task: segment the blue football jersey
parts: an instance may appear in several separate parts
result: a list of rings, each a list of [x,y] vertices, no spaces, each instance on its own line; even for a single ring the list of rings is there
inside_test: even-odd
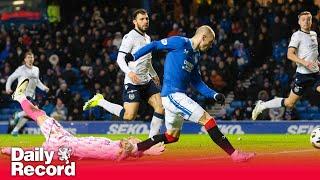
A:
[[[208,98],[213,98],[216,92],[210,88],[203,82],[201,77],[198,63],[200,58],[200,52],[193,49],[192,47],[191,40],[187,38],[178,36],[174,36],[169,38],[163,39],[159,41],[154,41],[146,45],[133,54],[134,58],[138,59],[144,55],[149,53],[155,50],[167,50],[168,52],[166,56],[164,67],[164,74],[163,85],[161,93],[161,96],[166,96],[172,93],[179,92],[185,93],[187,89],[190,84],[196,89],[204,96]]]

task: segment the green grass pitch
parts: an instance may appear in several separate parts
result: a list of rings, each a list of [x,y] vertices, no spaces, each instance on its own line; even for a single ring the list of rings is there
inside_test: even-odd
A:
[[[317,149],[312,147],[309,141],[309,135],[270,135],[266,134],[264,135],[229,135],[227,136],[232,144],[237,148],[241,150],[249,151],[253,151],[258,154],[260,153],[264,154],[281,152],[288,151],[303,151],[308,150],[312,151]],[[176,158],[178,154],[180,157],[187,156],[193,154],[201,157],[206,156],[219,156],[224,154],[211,140],[209,136],[205,135],[197,135],[181,135],[179,142],[172,144],[166,146],[166,151],[163,156],[167,156],[174,155]],[[16,137],[9,135],[0,135],[0,148],[5,147],[15,146],[20,147],[28,147],[39,146],[43,143],[45,139],[42,135],[20,135]],[[144,140],[148,137],[145,135],[111,135],[101,134],[87,135],[83,134],[77,136],[97,136],[106,137],[111,139],[116,140],[130,136],[134,136]]]

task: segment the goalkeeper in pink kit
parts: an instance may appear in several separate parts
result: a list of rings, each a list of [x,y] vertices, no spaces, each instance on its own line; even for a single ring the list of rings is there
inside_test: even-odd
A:
[[[105,159],[112,160],[121,160],[131,156],[134,157],[138,157],[144,155],[159,155],[164,151],[164,147],[163,143],[160,143],[143,152],[138,152],[134,151],[134,147],[140,140],[136,138],[131,138],[114,141],[107,138],[101,137],[76,137],[71,134],[67,131],[54,119],[46,115],[46,113],[35,106],[26,98],[25,94],[25,90],[28,85],[29,81],[28,79],[23,79],[18,85],[15,92],[12,96],[14,100],[18,101],[27,115],[32,119],[36,121],[46,139],[46,140],[43,144],[43,148],[48,151],[53,151],[57,152],[60,147],[66,147],[71,148],[72,152],[72,156],[79,158]],[[10,154],[11,152],[11,148],[4,148],[1,153]]]

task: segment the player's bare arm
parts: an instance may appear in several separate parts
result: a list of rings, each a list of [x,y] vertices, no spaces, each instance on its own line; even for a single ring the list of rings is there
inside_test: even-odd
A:
[[[141,81],[138,75],[132,71],[131,70],[128,74],[128,76],[134,83],[139,84]]]
[[[152,79],[155,83],[158,87],[159,86],[162,84],[160,84],[160,80],[158,76],[154,76],[156,77],[152,77]]]
[[[301,59],[297,56],[296,49],[297,48],[291,47],[288,48],[287,57],[288,59],[296,63],[298,63],[302,65],[311,70],[315,68],[317,68],[315,67],[319,65],[313,61],[307,61],[303,59]]]
[[[137,74],[132,71],[128,66],[129,65],[125,62],[124,58],[125,56],[125,52],[119,52],[117,59],[117,62],[121,70],[126,74],[128,74],[128,77],[135,83],[140,83],[140,80]],[[125,42],[127,46],[130,46],[130,42],[128,41],[129,42]],[[123,40],[126,41],[126,40],[127,39]]]

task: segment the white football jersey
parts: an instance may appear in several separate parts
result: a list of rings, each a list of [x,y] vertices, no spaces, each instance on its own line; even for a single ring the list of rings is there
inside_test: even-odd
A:
[[[299,30],[299,31],[294,32],[292,36],[289,44],[289,48],[292,47],[296,48],[297,55],[298,57],[307,61],[312,61],[317,62],[318,60],[319,53],[318,52],[318,47],[317,36],[316,32],[312,31],[310,31],[310,33],[303,32]],[[319,67],[316,68],[311,71],[302,65],[301,64],[297,64],[297,68],[296,72],[298,72],[302,74],[306,74],[315,73],[319,71]]]
[[[137,31],[137,30],[134,29],[124,36],[121,45],[119,49],[119,53],[129,53],[133,54],[142,47],[151,42],[151,38],[146,34],[144,35]],[[138,75],[141,81],[140,85],[141,84],[145,84],[148,83],[151,79],[150,73],[154,78],[153,72],[149,72],[153,70],[152,63],[151,61],[152,57],[151,53],[149,53],[137,60],[128,63],[128,66],[130,70]],[[134,84],[130,78],[128,76],[126,72],[124,83],[126,84],[129,83]]]
[[[35,98],[35,91],[36,87],[38,87],[42,90],[45,90],[46,86],[40,81],[39,76],[39,68],[35,66],[32,66],[32,68],[28,68],[27,66],[23,65],[21,66],[19,66],[8,78],[6,84],[6,90],[10,90],[11,88],[11,86],[14,81],[14,80],[18,79],[18,83],[19,82],[24,79],[27,78],[29,79],[29,83],[27,88],[26,91],[26,96],[28,96],[34,98]]]

